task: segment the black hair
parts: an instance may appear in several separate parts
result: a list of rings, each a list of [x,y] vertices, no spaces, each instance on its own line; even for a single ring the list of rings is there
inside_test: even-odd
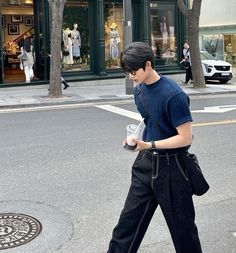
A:
[[[124,51],[121,55],[121,66],[126,73],[130,73],[132,74],[139,69],[142,68],[145,70],[146,62],[150,60],[152,68],[154,69],[154,54],[152,49],[148,44],[141,42],[133,42],[126,47]]]
[[[25,39],[24,42],[23,46],[26,52],[31,52],[31,41],[29,37]]]

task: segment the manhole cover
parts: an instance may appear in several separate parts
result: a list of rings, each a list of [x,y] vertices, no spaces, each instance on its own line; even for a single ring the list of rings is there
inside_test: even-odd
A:
[[[36,219],[35,218],[28,215],[15,213],[0,213],[0,250],[16,247],[24,244],[30,241],[36,237],[37,236],[38,236],[42,229],[42,226],[40,222]]]

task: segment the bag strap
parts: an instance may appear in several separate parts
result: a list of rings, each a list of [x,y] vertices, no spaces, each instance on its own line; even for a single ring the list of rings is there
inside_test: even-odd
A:
[[[159,122],[154,121],[152,116],[151,115],[151,114],[148,109],[144,101],[142,93],[141,86],[142,84],[139,85],[135,87],[137,87],[136,90],[139,95],[140,99],[140,100],[145,111],[149,117],[153,122],[156,127],[160,133],[164,133],[164,132],[160,127],[158,123]]]
[[[189,50],[189,48],[188,48],[185,54],[185,57],[189,58],[188,54]]]

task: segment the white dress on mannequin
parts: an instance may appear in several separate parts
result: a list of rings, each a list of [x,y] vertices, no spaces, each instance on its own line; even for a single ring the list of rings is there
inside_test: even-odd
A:
[[[66,64],[72,64],[74,63],[73,60],[72,44],[71,33],[72,31],[68,28],[67,29],[63,31],[63,37],[64,47],[68,49],[69,53],[68,57],[63,55],[63,63]]]

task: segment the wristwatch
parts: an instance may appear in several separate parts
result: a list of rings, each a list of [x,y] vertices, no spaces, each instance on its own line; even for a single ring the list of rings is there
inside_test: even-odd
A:
[[[156,149],[155,142],[153,141],[151,141],[151,148],[149,149]]]

